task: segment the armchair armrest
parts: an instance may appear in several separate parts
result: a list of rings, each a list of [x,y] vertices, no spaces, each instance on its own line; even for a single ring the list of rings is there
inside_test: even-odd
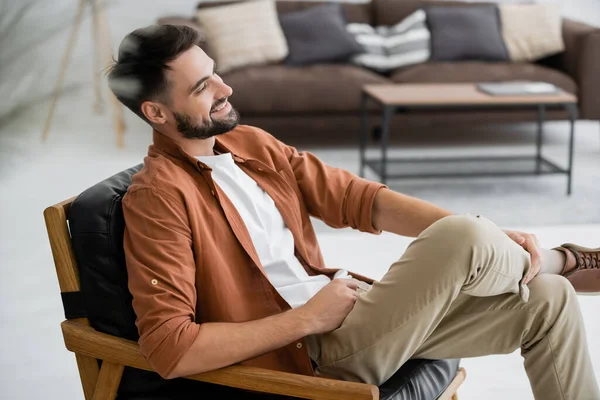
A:
[[[600,76],[598,72],[600,69],[600,28],[594,27],[583,23],[568,19],[563,19],[563,38],[565,45],[565,51],[561,53],[557,60],[559,69],[571,76],[576,82],[578,86],[578,92],[580,115],[582,119],[600,120],[600,97],[597,95],[600,91]]]
[[[377,386],[373,385],[329,379],[282,372],[253,367],[236,365],[191,376],[185,378],[249,390],[303,398],[324,399],[377,400],[379,396],[379,390]],[[137,343],[96,331],[91,327],[77,322],[66,320],[61,325],[63,335],[67,349],[79,355],[84,355],[116,364],[124,365],[148,371],[154,370],[141,354]]]

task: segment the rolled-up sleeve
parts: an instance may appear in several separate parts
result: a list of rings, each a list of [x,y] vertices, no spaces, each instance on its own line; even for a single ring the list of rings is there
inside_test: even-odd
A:
[[[150,188],[142,188],[127,193],[123,200],[123,208],[125,221],[124,246],[128,276],[129,289],[133,297],[133,307],[137,317],[136,323],[140,336],[139,342],[142,353],[157,372],[164,377],[168,376],[197,337],[200,327],[195,321],[195,311],[196,305],[195,266],[188,218],[183,204],[163,193]]]
[[[326,165],[314,155],[308,152],[298,152],[295,148],[279,142],[286,154],[301,192],[309,214],[336,228],[350,227],[365,232],[377,234],[382,232],[373,228],[372,217],[373,204],[377,191],[386,187],[386,185],[361,178],[345,170]]]

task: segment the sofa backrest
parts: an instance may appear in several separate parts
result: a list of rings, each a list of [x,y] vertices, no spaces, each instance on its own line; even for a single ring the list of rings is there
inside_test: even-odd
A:
[[[345,15],[348,22],[366,23],[373,24],[372,11],[371,3],[342,3],[342,7]],[[326,1],[292,1],[285,0],[281,1],[276,1],[277,10],[279,14],[290,12],[303,10],[307,8],[330,3]],[[240,1],[211,1],[207,2],[201,2],[198,4],[197,9],[209,8],[219,6],[236,3]]]
[[[375,25],[393,25],[405,18],[415,11],[421,8],[425,8],[429,6],[435,6],[439,5],[444,6],[463,6],[484,5],[488,5],[491,3],[479,2],[452,1],[440,0],[372,0],[372,7],[373,19],[372,23]]]

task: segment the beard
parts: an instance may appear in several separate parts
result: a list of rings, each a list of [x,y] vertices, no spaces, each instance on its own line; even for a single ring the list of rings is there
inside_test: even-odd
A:
[[[187,139],[207,139],[211,137],[226,133],[234,129],[239,123],[240,117],[238,112],[232,107],[230,112],[224,117],[220,119],[216,119],[210,118],[210,121],[206,124],[201,125],[195,122],[189,115],[180,113],[174,112],[174,116],[177,124],[178,131]],[[221,104],[223,102],[219,102],[213,108]]]

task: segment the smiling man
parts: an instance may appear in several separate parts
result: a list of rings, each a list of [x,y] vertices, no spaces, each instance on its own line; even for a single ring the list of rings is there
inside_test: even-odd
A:
[[[421,200],[397,193],[380,184],[364,180],[347,171],[327,166],[310,153],[298,152],[257,127],[239,125],[239,116],[228,100],[233,93],[217,73],[215,63],[199,48],[197,31],[186,27],[163,25],[139,29],[126,36],[120,46],[118,58],[109,75],[110,87],[121,102],[153,127],[153,142],[122,203],[126,222],[124,246],[141,351],[158,373],[169,379],[240,363],[291,372],[381,384],[410,358],[446,359],[508,353],[520,348],[536,399],[599,399],[600,395],[590,359],[576,291],[600,292],[599,251],[568,244],[553,250],[541,249],[534,235],[502,230],[484,217],[451,213]],[[350,227],[375,234],[385,231],[416,238],[378,283],[350,272],[352,265],[325,267],[309,216],[317,217],[334,228]]]

